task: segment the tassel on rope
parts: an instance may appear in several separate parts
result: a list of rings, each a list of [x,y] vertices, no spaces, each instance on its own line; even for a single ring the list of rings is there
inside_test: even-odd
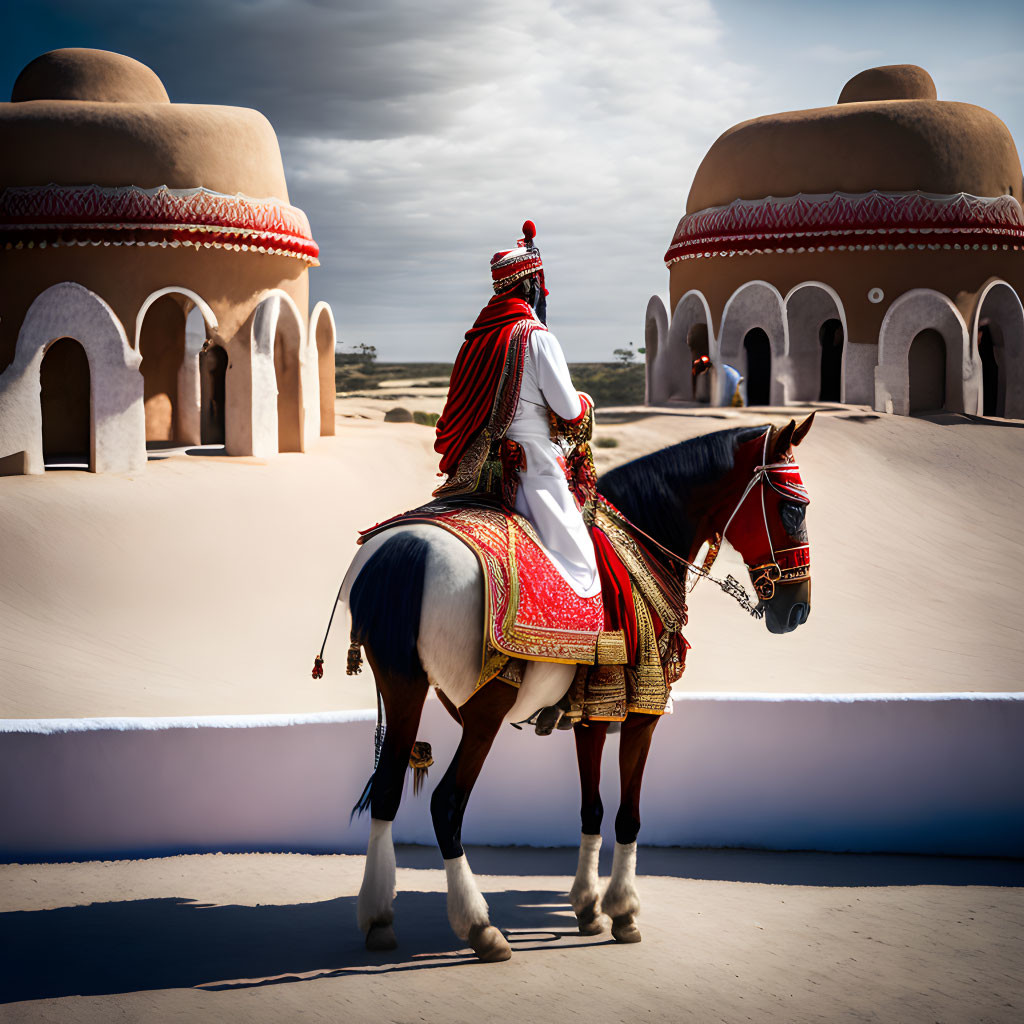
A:
[[[312,679],[323,679],[324,652],[329,634],[340,597],[341,591],[340,586],[332,609],[324,639],[318,656],[315,657],[312,673]]]
[[[409,760],[409,765],[413,770],[413,796],[419,795],[427,778],[429,767],[433,765],[432,749],[430,742],[416,741],[413,745]]]
[[[348,675],[355,675],[361,672],[362,665],[361,646],[353,637],[348,650],[346,671]]]

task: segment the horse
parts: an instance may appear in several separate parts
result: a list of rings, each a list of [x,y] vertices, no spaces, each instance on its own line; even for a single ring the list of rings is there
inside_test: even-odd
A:
[[[519,689],[497,678],[476,689],[483,639],[483,579],[476,555],[451,533],[428,524],[406,524],[377,533],[361,546],[344,579],[338,601],[351,611],[353,643],[361,645],[374,675],[388,723],[369,788],[370,831],[363,879],[357,902],[357,921],[369,950],[392,950],[397,944],[393,925],[396,870],[392,831],[423,706],[430,686],[463,730],[456,753],[431,797],[431,814],[446,873],[448,919],[454,931],[484,963],[509,959],[512,948],[492,922],[462,847],[461,828],[468,800],[501,724],[518,722],[559,701],[568,691],[577,666],[529,661]],[[807,498],[792,453],[811,427],[814,413],[799,425],[739,427],[684,441],[613,469],[598,479],[597,492],[613,504],[651,546],[692,565],[705,543],[725,537],[743,557],[760,600],[758,607],[770,632],[787,633],[807,621],[810,611],[809,551],[804,521]],[[581,785],[581,838],[577,870],[569,898],[582,934],[598,934],[609,925],[616,942],[637,942],[636,840],[640,829],[639,802],[644,769],[658,715],[630,711],[621,725],[619,758],[621,798],[615,821],[615,846],[610,881],[602,894],[598,871],[603,809],[599,793],[601,755],[609,723],[576,724],[574,730]],[[797,571],[779,565],[783,551],[805,552]]]

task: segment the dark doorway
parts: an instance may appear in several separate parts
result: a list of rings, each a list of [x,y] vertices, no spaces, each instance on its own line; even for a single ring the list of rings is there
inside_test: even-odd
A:
[[[44,464],[68,464],[89,468],[91,451],[91,403],[89,362],[85,350],[78,341],[66,337],[53,342],[46,351],[40,370],[40,392]]]
[[[228,365],[228,357],[226,351],[218,345],[211,345],[200,353],[199,361],[200,377],[200,438],[202,444],[224,444],[226,440],[225,413],[226,401],[226,372]]]
[[[140,368],[144,384],[144,404],[147,442],[171,442],[179,439],[177,416],[178,392],[178,376],[185,356],[185,316],[178,295],[168,294],[156,300],[147,310],[141,329],[139,349],[142,360]]]
[[[932,329],[927,329],[918,333],[912,341],[908,356],[910,413],[915,413],[941,410],[945,407],[946,351],[944,339],[940,333]]]
[[[978,332],[978,349],[983,371],[983,416],[999,416],[1005,414],[1000,405],[1000,391],[999,368],[995,347],[992,328],[987,321],[982,321]]]
[[[701,357],[709,355],[708,329],[706,324],[701,323],[692,325],[687,335],[687,344],[690,356],[692,391],[692,396],[695,401],[707,403],[710,399],[711,371],[706,371],[695,377],[692,373],[692,367],[695,361]]]
[[[844,334],[841,322],[837,319],[829,319],[823,323],[819,331],[819,340],[821,353],[820,368],[820,383],[819,402],[841,402],[841,383]]]
[[[769,405],[771,401],[771,347],[769,337],[762,328],[755,328],[747,332],[744,339],[744,348],[746,359],[747,404],[751,406]]]

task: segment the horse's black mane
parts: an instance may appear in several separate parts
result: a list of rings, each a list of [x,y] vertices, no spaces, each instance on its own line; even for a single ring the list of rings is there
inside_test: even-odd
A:
[[[633,523],[671,550],[685,557],[693,541],[698,510],[690,508],[693,489],[722,477],[733,468],[737,447],[765,433],[766,425],[723,430],[687,440],[642,457],[607,472],[598,480],[597,489]]]

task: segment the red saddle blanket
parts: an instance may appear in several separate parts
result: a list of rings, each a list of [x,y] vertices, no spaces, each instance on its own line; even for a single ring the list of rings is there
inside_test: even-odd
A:
[[[530,523],[521,516],[498,509],[439,500],[393,518],[360,533],[360,543],[379,532],[406,523],[427,522],[456,536],[476,554],[485,580],[485,603],[484,662],[489,662],[487,647],[498,654],[533,660],[591,664],[595,661],[599,637],[605,622],[602,597],[580,598],[554,566]]]

